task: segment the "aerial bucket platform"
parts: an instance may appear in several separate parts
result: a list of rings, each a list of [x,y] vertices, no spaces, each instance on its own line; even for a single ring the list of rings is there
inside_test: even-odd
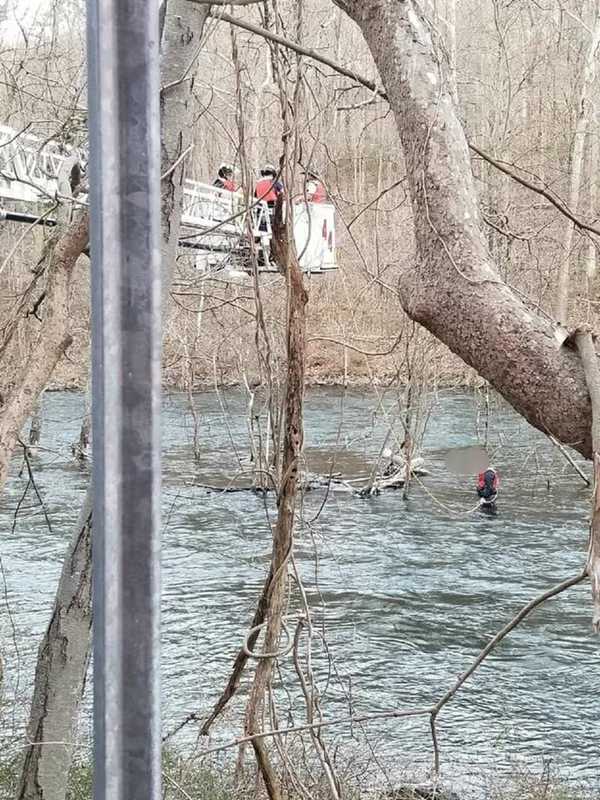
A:
[[[271,257],[272,226],[270,209],[265,202],[257,201],[248,209],[240,192],[235,193],[196,181],[186,180],[184,186],[180,241],[180,247],[194,252],[196,268],[208,277],[251,273],[254,253],[260,273],[279,273]],[[44,141],[33,135],[0,125],[0,199],[5,206],[6,200],[18,207],[13,211],[0,210],[0,218],[26,222],[37,221],[38,215],[23,214],[23,207],[70,197],[70,177],[74,166],[85,167],[87,154],[72,147],[51,141]],[[312,275],[337,269],[335,255],[335,208],[330,203],[309,203],[301,200],[293,204],[293,226],[296,249],[302,271]],[[77,198],[78,202],[87,204],[87,194],[81,192]],[[55,224],[54,220],[44,219],[43,224]]]
[[[206,273],[223,271],[249,273],[251,269],[251,250],[253,245],[258,260],[260,272],[279,273],[270,256],[272,235],[271,212],[267,204],[258,200],[248,209],[241,194],[194,181],[185,181],[183,205],[181,245],[197,249],[196,268]],[[337,268],[335,257],[335,210],[333,204],[299,202],[293,204],[293,226],[296,249],[302,271],[308,273],[320,273]]]

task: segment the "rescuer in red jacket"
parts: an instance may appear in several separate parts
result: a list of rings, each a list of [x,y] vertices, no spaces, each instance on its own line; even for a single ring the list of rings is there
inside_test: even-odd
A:
[[[267,164],[261,170],[261,178],[257,181],[255,189],[255,197],[259,200],[266,202],[270,209],[274,207],[278,196],[283,192],[283,184],[277,180],[277,170],[273,165]]]
[[[228,164],[221,164],[218,171],[217,177],[213,183],[214,186],[231,192],[235,192],[237,188],[233,180],[233,167]]]
[[[490,466],[483,472],[479,473],[478,478],[477,493],[480,499],[480,504],[479,508],[481,512],[493,515],[497,513],[496,499],[498,494],[499,482],[498,474],[494,468]]]
[[[327,193],[323,184],[316,173],[309,171],[305,172],[306,178],[306,197],[308,202],[313,203],[325,203],[328,199]]]

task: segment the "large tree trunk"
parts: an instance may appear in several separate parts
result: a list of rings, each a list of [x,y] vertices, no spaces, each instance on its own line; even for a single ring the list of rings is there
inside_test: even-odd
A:
[[[210,11],[210,5],[195,5],[186,0],[165,0],[162,7],[161,58],[161,172],[164,177],[161,187],[162,246],[163,268],[163,307],[166,307],[179,238],[186,153],[192,144],[192,93],[196,71],[196,62],[205,23]]]
[[[28,728],[28,743],[17,798],[21,800],[64,800],[71,760],[78,711],[82,697],[90,650],[91,606],[91,528],[92,494],[89,487],[63,566],[50,623],[40,646],[36,670],[34,692]]]
[[[483,236],[465,134],[457,115],[443,54],[434,49],[427,20],[414,0],[339,0],[339,4],[359,24],[376,62],[392,108],[404,150],[414,219],[417,254],[416,262],[402,272],[398,286],[402,303],[410,317],[421,323],[493,385],[532,425],[572,446],[589,458],[592,452],[590,431],[591,407],[581,362],[575,350],[557,346],[553,323],[520,300],[499,278]]]

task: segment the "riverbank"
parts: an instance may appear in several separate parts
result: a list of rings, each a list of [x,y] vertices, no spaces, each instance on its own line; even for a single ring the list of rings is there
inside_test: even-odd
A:
[[[254,769],[249,769],[246,775],[236,784],[233,773],[225,771],[216,765],[204,766],[194,760],[177,755],[169,751],[163,755],[163,785],[162,800],[255,800],[258,796],[257,791]],[[540,776],[517,774],[504,780],[496,779],[488,785],[480,797],[489,800],[597,800],[598,792],[589,787],[573,785],[559,776],[548,774]],[[348,782],[343,788],[342,796],[348,800],[418,800],[425,795],[410,792],[408,781],[406,787],[382,788],[366,788]],[[93,771],[91,761],[75,761],[70,774],[66,800],[92,800]],[[17,790],[21,764],[16,761],[7,762],[0,759],[0,800],[14,800]],[[304,776],[303,784],[309,787],[311,800],[331,800],[325,785],[312,787],[307,780],[311,776]],[[463,795],[442,791],[434,796],[439,800],[451,797],[460,800],[475,797],[470,793]],[[291,791],[284,791],[285,800],[302,800],[301,796]]]
[[[426,331],[405,316],[397,296],[389,292],[381,294],[371,287],[368,291],[360,274],[351,269],[310,287],[306,335],[306,385],[311,386],[346,386],[354,388],[406,384],[466,388],[482,384],[480,377],[458,357]],[[258,331],[254,295],[246,288],[219,283],[205,287],[206,295],[191,287],[198,276],[193,271],[180,276],[187,287],[182,295],[175,291],[163,331],[163,384],[167,389],[182,390],[253,385],[270,370],[274,384],[283,381],[286,360],[285,309],[286,296],[283,282],[278,279],[260,287],[265,326]],[[75,281],[72,298],[72,343],[52,374],[51,388],[86,390],[90,368],[90,303],[87,273],[83,270]],[[27,326],[12,343],[4,358],[5,370],[0,379],[0,394],[5,392],[22,362],[28,355],[28,343],[37,335],[36,320],[27,320]],[[8,300],[0,298],[0,328],[7,325],[13,309]]]
[[[312,359],[308,357],[304,384],[308,388],[343,388],[356,389],[402,387],[407,386],[410,379],[408,369],[395,365],[386,367],[380,361],[368,362],[361,365],[354,363],[344,370],[344,358]],[[174,361],[164,354],[163,389],[167,391],[188,391],[199,392],[217,389],[234,389],[258,385],[258,371],[251,363],[241,372],[238,365],[219,364],[215,370],[190,373],[173,367]],[[436,373],[412,375],[413,384],[425,388],[470,390],[485,387],[486,381],[459,359],[440,346],[440,353],[431,359],[436,365]],[[52,391],[85,391],[88,383],[88,372],[86,359],[79,360],[75,359],[58,365],[53,379],[48,388]]]
[[[384,374],[368,378],[364,376],[347,375],[331,374],[308,376],[305,382],[305,389],[329,388],[337,390],[345,389],[366,389],[370,387],[387,389],[395,385],[401,388],[407,385],[402,382],[397,382],[397,376],[392,374]],[[433,384],[430,389],[453,389],[466,391],[484,388],[486,383],[476,375],[470,375],[458,376]],[[192,388],[192,393],[220,390],[224,390],[245,388],[244,380],[234,377],[222,379],[216,383],[207,376],[203,379],[196,379]],[[87,382],[82,375],[80,380],[66,380],[62,383],[55,381],[51,382],[46,391],[53,392],[84,392],[87,388]],[[189,390],[188,386],[180,382],[163,382],[163,391],[181,392]]]

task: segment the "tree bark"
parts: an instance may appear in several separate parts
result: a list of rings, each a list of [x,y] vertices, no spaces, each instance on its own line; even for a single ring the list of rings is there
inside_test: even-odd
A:
[[[0,409],[0,494],[4,487],[8,473],[11,457],[24,424],[31,415],[41,393],[46,387],[58,362],[71,341],[69,330],[69,293],[72,275],[76,263],[88,242],[88,217],[87,212],[64,232],[48,255],[48,280],[44,302],[44,315],[36,341],[6,402]]]
[[[408,315],[423,325],[481,375],[532,425],[572,446],[588,458],[592,453],[590,431],[591,407],[581,361],[574,350],[556,345],[553,323],[520,300],[512,290],[501,281],[491,259],[482,230],[465,134],[458,117],[443,55],[434,49],[427,21],[414,0],[339,0],[338,4],[358,23],[370,48],[383,81],[401,139],[408,174],[416,237],[416,262],[403,270],[399,280],[399,296]]]
[[[582,326],[576,332],[575,339],[582,361],[590,394],[592,405],[592,433],[594,476],[594,487],[589,539],[587,568],[591,583],[593,607],[592,624],[595,633],[600,633],[600,368],[591,330],[588,326]]]
[[[161,40],[161,173],[164,177],[162,181],[161,192],[163,279],[163,308],[166,308],[180,232],[185,165],[183,155],[191,145],[192,135],[192,94],[198,54],[205,23],[210,11],[210,5],[193,6],[188,0],[165,0],[161,9],[163,16]]]
[[[591,126],[594,132],[590,138],[589,155],[590,182],[589,199],[589,219],[597,219],[598,182],[597,167],[596,169],[600,155],[600,149],[597,131],[600,130],[600,115],[593,99],[592,101],[593,107],[591,118]],[[596,276],[597,270],[597,257],[596,242],[590,238],[587,244],[585,260],[586,268],[586,274],[588,281],[588,300],[590,293],[590,287],[589,283]]]
[[[64,562],[50,622],[39,649],[33,697],[28,729],[28,743],[16,800],[64,800],[71,761],[78,711],[82,697],[90,650],[91,606],[91,533],[92,493],[90,485]]]
[[[273,536],[271,569],[273,576],[268,589],[268,607],[263,652],[259,658],[247,706],[245,718],[245,735],[250,736],[263,730],[261,719],[265,693],[271,679],[273,665],[279,645],[286,599],[287,565],[293,544],[295,505],[297,490],[299,461],[303,445],[303,406],[305,355],[306,307],[308,297],[303,285],[302,276],[293,246],[289,242],[287,232],[280,223],[281,204],[274,223],[273,239],[276,264],[285,265],[288,279],[287,364],[285,406],[285,424],[280,486],[278,494],[278,514]],[[259,737],[252,740],[257,762],[267,790],[270,800],[281,800],[280,783],[268,753],[266,742]]]

